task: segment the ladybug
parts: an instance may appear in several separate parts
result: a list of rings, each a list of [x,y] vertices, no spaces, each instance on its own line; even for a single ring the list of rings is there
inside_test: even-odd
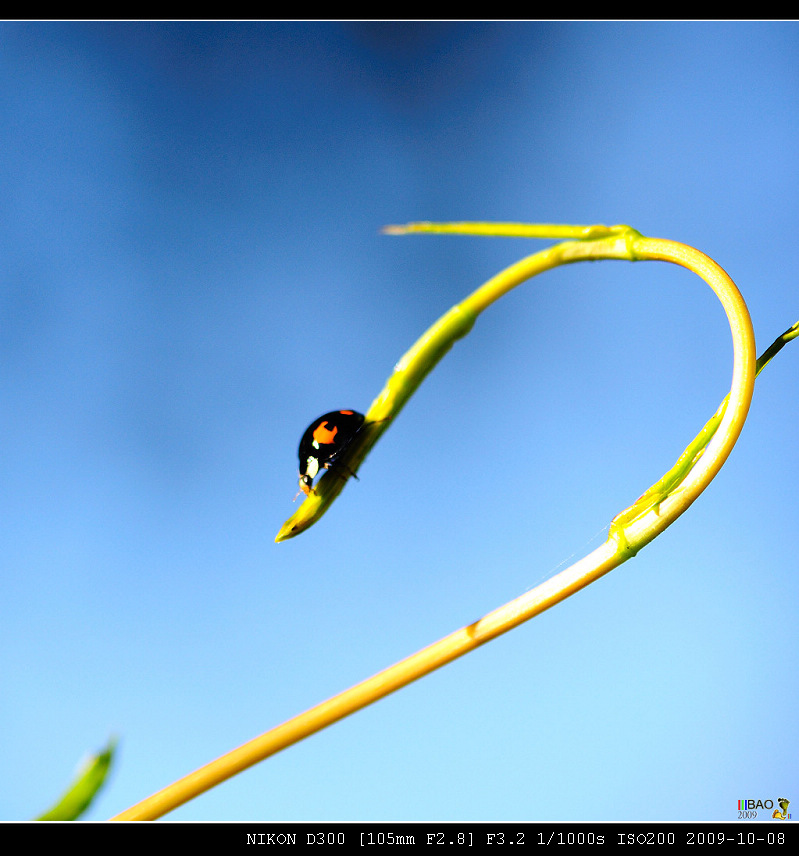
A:
[[[365,415],[352,410],[340,410],[328,413],[315,420],[304,433],[299,446],[299,484],[301,491],[307,495],[311,494],[313,480],[321,469],[329,469],[349,446],[364,424]]]

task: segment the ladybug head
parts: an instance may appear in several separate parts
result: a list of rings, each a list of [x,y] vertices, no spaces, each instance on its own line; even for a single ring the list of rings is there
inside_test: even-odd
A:
[[[300,490],[307,495],[312,494],[312,486],[313,480],[319,472],[319,461],[315,456],[309,455],[306,459],[303,466],[301,466],[299,476],[299,482]]]
[[[304,474],[300,476],[299,483],[300,490],[304,493],[309,496],[312,492],[312,478],[309,474]]]

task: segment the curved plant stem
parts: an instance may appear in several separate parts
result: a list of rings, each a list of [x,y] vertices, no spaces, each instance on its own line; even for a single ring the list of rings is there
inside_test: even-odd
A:
[[[666,490],[662,479],[614,521],[607,541],[590,554],[527,593],[370,678],[244,744],[116,816],[114,820],[153,820],[224,780],[463,655],[551,607],[623,563],[676,519],[697,497],[722,466],[739,435],[751,401],[755,375],[755,343],[750,318],[744,302],[734,283],[714,261],[691,247],[671,241],[643,237],[630,227],[534,226],[519,224],[423,224],[387,228],[390,233],[436,231],[472,234],[572,238],[514,264],[483,285],[434,324],[400,360],[385,387],[369,408],[366,425],[344,462],[353,472],[423,379],[457,339],[468,332],[480,312],[516,285],[543,271],[572,262],[603,259],[668,261],[686,267],[702,277],[718,295],[730,323],[734,352],[732,383],[727,403],[701,454],[680,468],[680,478]],[[281,530],[276,541],[292,537],[317,521],[344,485],[344,477],[321,479],[319,485]]]
[[[521,237],[571,238],[519,261],[498,274],[442,316],[397,363],[384,388],[369,408],[364,427],[334,473],[322,478],[295,513],[283,525],[274,540],[278,542],[297,536],[319,520],[342,490],[350,474],[356,472],[368,453],[422,381],[458,339],[467,334],[482,311],[514,287],[538,274],[563,264],[600,259],[669,261],[684,266],[702,276],[717,293],[729,317],[734,337],[741,326],[742,310],[751,328],[746,307],[733,283],[720,267],[699,251],[674,241],[646,238],[629,226],[465,223],[415,223],[404,226],[386,226],[386,233],[434,232]],[[644,501],[657,513],[669,490],[668,474],[614,521],[612,535],[621,544],[631,524],[644,515]],[[747,408],[733,417],[739,409],[736,404],[724,430],[740,431]],[[669,522],[685,510],[702,489],[685,492],[680,508]],[[687,462],[678,463],[680,481],[684,482],[688,472]],[[713,477],[724,460],[711,457],[709,463],[716,465],[708,479]],[[740,359],[736,358],[735,371],[744,370]]]
[[[611,522],[610,535],[622,545],[626,542],[625,528],[644,512],[650,509],[658,511],[663,500],[678,490],[685,479],[700,459],[720,425],[729,401],[729,395],[727,395],[711,418],[685,450],[673,467],[638,499],[634,505],[617,515]],[[755,377],[757,378],[765,367],[786,344],[799,335],[799,321],[774,341],[758,359],[756,363]]]
[[[386,226],[384,232],[391,234],[438,231],[470,234],[546,238],[572,238],[569,242],[553,246],[520,261],[496,275],[463,301],[453,307],[428,329],[396,365],[384,388],[367,411],[365,424],[341,461],[342,466],[321,479],[294,514],[283,524],[274,541],[279,542],[297,536],[319,520],[342,490],[350,474],[355,473],[368,453],[426,376],[457,341],[470,331],[479,313],[514,287],[539,273],[578,259],[569,257],[569,251],[582,246],[582,241],[588,241],[598,254],[595,258],[633,258],[627,251],[627,241],[639,234],[627,226],[582,226],[539,224],[454,223],[448,224],[416,223],[405,226]],[[621,246],[623,255],[601,255],[603,248],[612,253],[617,244]]]

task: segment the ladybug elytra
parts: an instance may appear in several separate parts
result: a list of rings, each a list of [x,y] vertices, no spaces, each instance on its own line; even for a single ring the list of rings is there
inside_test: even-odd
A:
[[[304,433],[299,446],[299,487],[307,495],[311,494],[313,481],[320,469],[329,469],[349,446],[362,427],[365,419],[364,415],[352,410],[340,410],[328,413],[315,420]]]

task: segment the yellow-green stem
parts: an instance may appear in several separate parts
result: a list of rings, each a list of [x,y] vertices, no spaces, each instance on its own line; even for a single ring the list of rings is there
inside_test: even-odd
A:
[[[628,227],[536,226],[455,223],[451,224],[416,224],[388,229],[394,233],[417,231],[442,231],[466,234],[506,234],[573,239],[526,258],[496,276],[441,318],[400,361],[366,415],[369,424],[344,462],[353,471],[429,371],[456,340],[466,334],[481,311],[520,282],[557,265],[586,260],[613,259],[668,261],[689,268],[707,281],[721,301],[730,323],[734,352],[733,374],[729,402],[699,462],[688,468],[676,492],[660,497],[656,503],[643,498],[614,520],[608,540],[590,554],[527,593],[387,669],[222,756],[113,818],[117,820],[153,820],[220,782],[463,655],[556,604],[623,563],[670,524],[695,500],[724,462],[739,435],[751,401],[755,375],[754,335],[746,306],[733,282],[715,262],[691,247],[671,241],[646,238]],[[343,485],[343,479],[326,477],[279,533],[277,541],[294,536],[319,519]]]

